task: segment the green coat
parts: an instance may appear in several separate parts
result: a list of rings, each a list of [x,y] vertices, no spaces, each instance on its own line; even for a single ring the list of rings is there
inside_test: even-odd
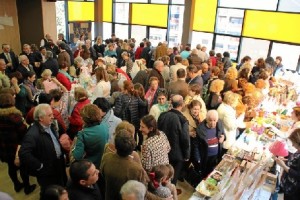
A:
[[[106,123],[103,123],[89,127],[84,127],[83,130],[79,131],[77,137],[76,143],[73,149],[72,150],[72,154],[75,160],[86,159],[91,161],[97,167],[95,168],[99,168],[104,149],[105,144],[108,142],[109,136],[109,129],[107,124]]]

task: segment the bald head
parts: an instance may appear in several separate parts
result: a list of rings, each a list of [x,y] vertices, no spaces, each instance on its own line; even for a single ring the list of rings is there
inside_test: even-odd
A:
[[[171,99],[172,107],[175,109],[181,110],[183,106],[184,103],[183,98],[181,95],[173,95]]]
[[[164,63],[161,61],[155,61],[154,64],[154,68],[158,70],[160,72],[162,72],[164,67]]]
[[[208,128],[216,128],[216,127],[218,120],[218,112],[215,110],[210,110],[207,112],[206,119],[207,124],[206,124]]]

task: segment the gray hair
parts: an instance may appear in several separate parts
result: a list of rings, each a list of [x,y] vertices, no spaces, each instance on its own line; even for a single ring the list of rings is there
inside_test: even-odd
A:
[[[76,57],[74,60],[74,64],[77,65],[79,64],[83,65],[83,63],[84,61],[82,57]]]
[[[142,183],[135,180],[128,180],[121,188],[120,193],[121,195],[128,194],[134,194],[136,198],[136,200],[143,200],[145,199],[146,189],[145,185]]]
[[[208,119],[212,117],[217,117],[218,120],[218,114],[217,110],[209,110],[206,115],[206,119]]]
[[[45,55],[46,59],[51,58],[53,58],[53,55],[52,51],[46,51],[46,57]]]
[[[171,101],[172,107],[176,109],[177,108],[183,105],[184,104],[183,97],[180,95],[176,95],[178,94],[175,95],[171,97]]]
[[[158,64],[160,64],[164,65],[162,61],[158,60],[154,62],[153,67],[156,68],[158,68],[156,67],[160,65]]]
[[[20,55],[19,58],[19,63],[20,63],[24,60],[28,58],[26,55]]]
[[[48,104],[39,104],[39,105],[35,107],[33,116],[35,121],[39,121],[40,117],[42,117],[46,115],[46,114],[45,110],[50,108],[51,110],[51,106]]]

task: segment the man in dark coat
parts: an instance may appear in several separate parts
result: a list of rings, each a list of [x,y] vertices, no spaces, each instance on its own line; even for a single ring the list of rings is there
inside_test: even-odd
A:
[[[58,185],[65,186],[67,178],[66,174],[64,156],[63,151],[58,138],[58,134],[55,130],[55,128],[52,123],[54,119],[52,109],[49,104],[40,104],[35,108],[34,115],[35,122],[29,129],[23,140],[19,153],[20,161],[27,169],[31,174],[37,177],[37,180],[41,188],[41,199],[43,199],[43,195],[47,187],[54,184]]]
[[[3,53],[0,54],[0,59],[4,59],[4,60],[6,64],[6,68],[5,73],[8,75],[13,72],[15,71],[18,66],[19,63],[17,58],[15,54],[11,50],[9,45],[7,44],[3,44],[2,47]]]
[[[158,120],[158,129],[165,133],[169,141],[171,147],[171,151],[169,153],[169,159],[170,163],[174,168],[174,177],[172,183],[176,185],[177,180],[183,167],[184,161],[188,161],[190,157],[190,139],[188,127],[189,125],[187,119],[183,115],[181,111],[184,106],[183,96],[178,95],[174,95],[171,100],[173,108],[169,111],[161,114]]]
[[[203,85],[203,80],[201,76],[201,75],[198,74],[198,69],[195,65],[191,65],[187,67],[187,73],[188,77],[187,82],[189,85],[196,84],[200,85],[202,89]]]
[[[150,63],[152,55],[151,48],[151,42],[149,41],[146,42],[146,47],[144,47],[141,54],[141,58],[145,59],[146,61],[146,65],[148,68],[152,68],[151,64],[150,66],[151,61]]]
[[[206,119],[200,123],[196,130],[197,135],[193,145],[193,153],[192,157],[196,168],[200,167],[203,177],[205,177],[212,172],[215,167],[220,159],[222,155],[222,143],[224,142],[225,138],[224,130],[222,122],[218,118],[218,112],[215,110],[211,110],[207,112]]]
[[[57,59],[54,59],[53,57],[53,53],[51,51],[47,51],[46,54],[46,58],[45,56],[46,60],[45,63],[42,63],[42,72],[46,69],[50,69],[52,72],[52,76],[54,76],[56,77],[57,73],[58,75],[59,68]]]
[[[80,160],[72,163],[70,167],[70,173],[71,181],[67,188],[70,200],[101,200],[102,198],[100,191],[97,184],[96,183],[98,179],[99,170],[97,169],[93,163],[87,160]]]

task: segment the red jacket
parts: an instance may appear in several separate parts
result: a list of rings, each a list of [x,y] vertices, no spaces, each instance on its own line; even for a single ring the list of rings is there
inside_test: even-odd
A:
[[[66,88],[69,92],[71,90],[71,86],[72,84],[70,80],[63,74],[59,72],[57,75],[57,77],[56,77],[59,82],[66,87]]]
[[[70,126],[72,126],[72,131],[74,131],[76,130],[77,132],[81,130],[82,130],[83,124],[83,123],[82,119],[80,115],[80,111],[82,110],[85,105],[90,104],[90,100],[88,99],[84,100],[79,102],[75,105],[71,115],[69,118]]]

